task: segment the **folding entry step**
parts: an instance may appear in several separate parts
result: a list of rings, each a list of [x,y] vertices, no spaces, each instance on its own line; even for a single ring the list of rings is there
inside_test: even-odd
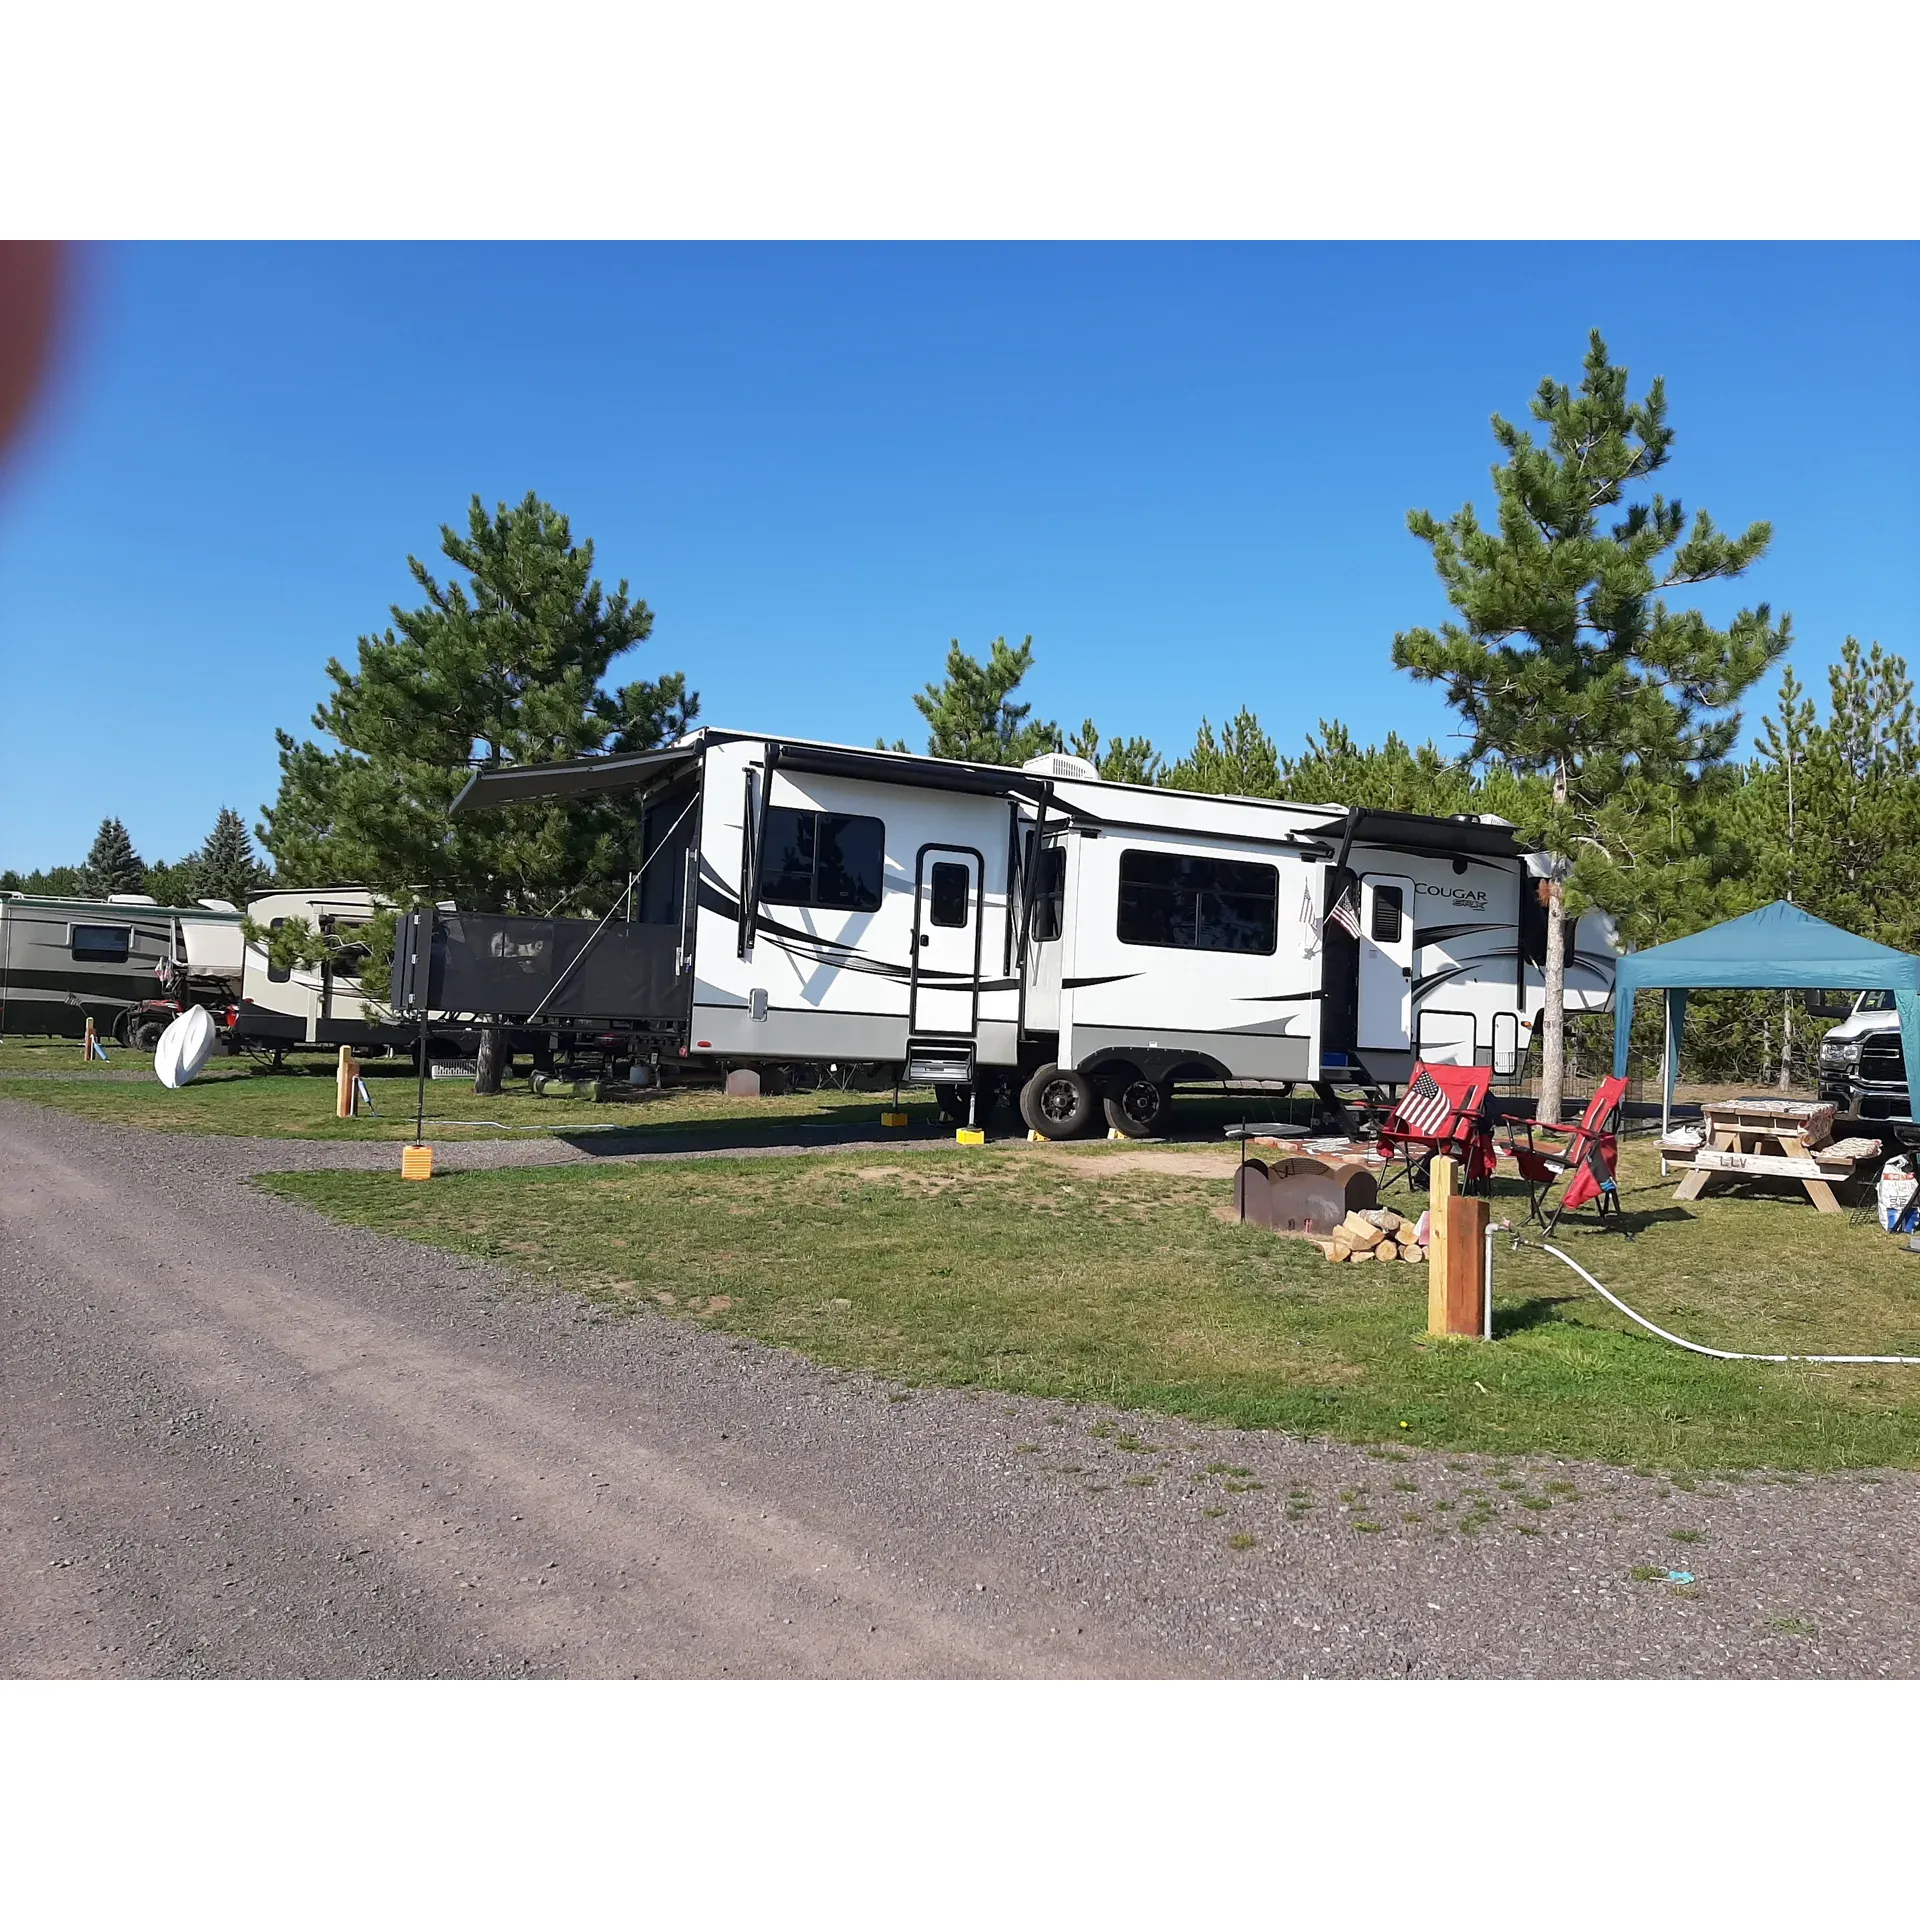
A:
[[[974,1078],[974,1046],[970,1043],[946,1042],[909,1042],[904,1077],[909,1083],[969,1085]]]

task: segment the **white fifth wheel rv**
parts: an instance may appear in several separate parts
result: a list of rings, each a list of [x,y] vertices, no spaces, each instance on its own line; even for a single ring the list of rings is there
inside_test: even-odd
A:
[[[151,1047],[179,1007],[195,1001],[219,1007],[238,990],[242,967],[240,909],[212,899],[190,908],[163,907],[147,896],[120,895],[101,900],[32,896],[0,893],[0,1033],[80,1036],[90,1017],[101,1037]],[[172,985],[162,990],[163,969]]]
[[[359,974],[365,949],[356,944],[354,934],[389,904],[361,886],[259,892],[249,896],[248,918],[268,932],[297,917],[330,938],[327,956],[316,965],[276,966],[263,943],[248,940],[244,952],[244,969],[232,1031],[238,1043],[279,1054],[304,1047],[409,1045],[411,1029],[393,1021],[383,1002],[366,991]]]
[[[935,1086],[950,1109],[1017,1091],[1029,1123],[1060,1138],[1105,1120],[1131,1133],[1153,1131],[1168,1091],[1181,1080],[1399,1084],[1419,1057],[1518,1068],[1541,1010],[1545,927],[1532,857],[1505,823],[1200,795],[1104,782],[1083,762],[1052,755],[1019,770],[705,728],[655,752],[477,772],[454,811],[632,788],[645,800],[634,882],[605,923],[452,914],[408,915],[397,943],[392,1003],[409,1011],[499,1015],[526,1027],[564,1020],[621,1021],[639,1049],[697,1059],[878,1062]],[[1604,1010],[1613,992],[1611,929],[1591,914],[1576,927],[1568,969],[1570,1010]]]

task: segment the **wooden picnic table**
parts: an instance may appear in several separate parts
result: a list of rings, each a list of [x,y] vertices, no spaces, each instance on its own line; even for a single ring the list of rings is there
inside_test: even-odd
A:
[[[1818,1210],[1829,1213],[1844,1211],[1834,1189],[1855,1177],[1864,1163],[1880,1156],[1880,1142],[1860,1137],[1831,1140],[1835,1103],[1760,1096],[1747,1096],[1702,1103],[1702,1143],[1691,1147],[1662,1139],[1663,1172],[1670,1161],[1689,1168],[1674,1193],[1677,1201],[1699,1198],[1717,1177],[1797,1181]]]

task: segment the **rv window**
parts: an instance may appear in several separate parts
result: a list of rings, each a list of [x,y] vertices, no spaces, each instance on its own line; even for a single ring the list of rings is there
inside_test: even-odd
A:
[[[74,960],[95,963],[125,963],[130,955],[131,929],[125,926],[92,926],[72,925],[70,929],[70,949]]]
[[[1220,951],[1272,954],[1277,946],[1277,868],[1263,863],[1239,862],[1132,849],[1121,855],[1117,933],[1122,943]]]
[[[267,978],[271,983],[283,984],[291,980],[291,971],[288,967],[275,964],[270,957],[267,972]],[[270,930],[277,929],[286,923],[283,917],[276,917],[269,923]]]
[[[931,868],[929,914],[931,924],[944,927],[963,927],[968,924],[970,903],[972,870],[969,866],[951,862],[935,862]]]
[[[340,945],[329,957],[330,971],[335,979],[352,981],[359,979],[363,961],[369,950],[363,943]],[[347,939],[361,928],[362,922],[346,926],[335,926],[336,938]]]
[[[1030,936],[1036,942],[1051,942],[1060,938],[1064,919],[1064,888],[1066,852],[1063,844],[1055,843],[1043,848],[1034,870],[1034,894]]]
[[[1403,896],[1399,887],[1376,887],[1373,892],[1369,930],[1372,941],[1385,945],[1396,945],[1401,938],[1403,923]]]
[[[880,906],[884,860],[884,824],[875,817],[824,813],[774,806],[767,810],[767,838],[762,870],[761,899],[768,903],[874,911]]]

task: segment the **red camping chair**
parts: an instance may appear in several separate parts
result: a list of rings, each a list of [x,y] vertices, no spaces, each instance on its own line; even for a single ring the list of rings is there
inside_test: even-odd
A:
[[[1593,1202],[1602,1224],[1621,1213],[1617,1189],[1618,1121],[1628,1082],[1624,1078],[1608,1077],[1597,1087],[1579,1121],[1573,1124],[1524,1121],[1527,1137],[1524,1143],[1510,1137],[1507,1147],[1527,1185],[1531,1220],[1550,1235],[1566,1210]],[[1545,1211],[1546,1197],[1563,1174],[1572,1176],[1549,1220]],[[1565,1135],[1561,1143],[1536,1142],[1535,1131]]]
[[[1487,1104],[1493,1068],[1418,1064],[1404,1094],[1381,1124],[1377,1148],[1383,1160],[1398,1163],[1380,1182],[1383,1191],[1403,1171],[1410,1187],[1426,1185],[1431,1159],[1437,1154],[1454,1160],[1460,1168],[1463,1192],[1485,1191],[1495,1162]]]

